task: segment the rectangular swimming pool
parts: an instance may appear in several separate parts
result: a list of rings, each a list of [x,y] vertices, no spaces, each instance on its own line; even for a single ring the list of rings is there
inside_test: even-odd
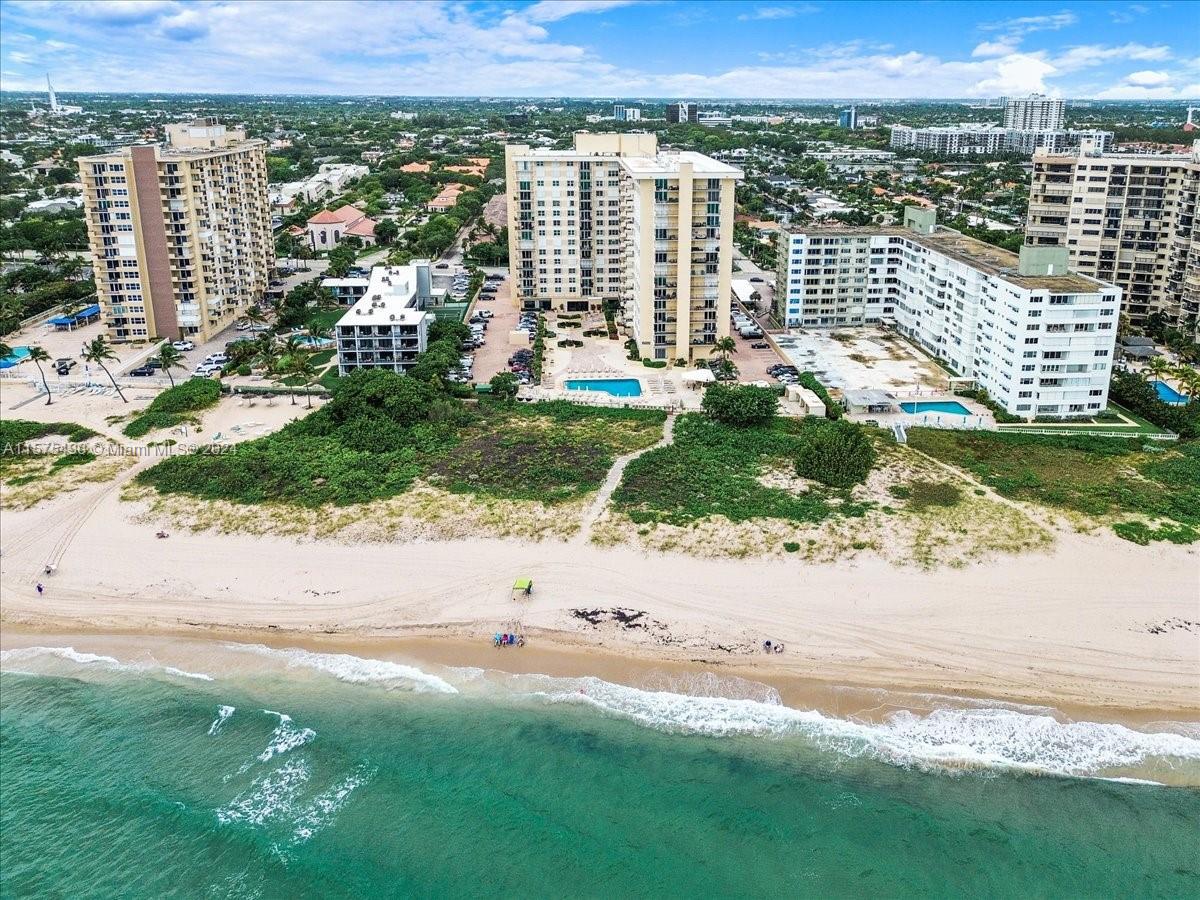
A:
[[[1159,399],[1168,404],[1183,404],[1187,402],[1187,397],[1163,381],[1154,381],[1153,385]]]
[[[641,395],[640,382],[636,379],[572,379],[565,382],[565,389],[575,391],[597,391],[607,393],[616,397],[636,397]]]
[[[958,415],[972,415],[971,411],[960,403],[953,401],[929,401],[927,402],[905,402],[900,404],[901,409],[906,413],[912,414],[925,413],[942,413]]]

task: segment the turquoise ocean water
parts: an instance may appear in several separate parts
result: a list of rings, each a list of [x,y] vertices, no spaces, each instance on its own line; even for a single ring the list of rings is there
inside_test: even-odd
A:
[[[0,678],[0,894],[4,897],[696,896],[881,897],[1180,897],[1200,895],[1200,790],[1093,777],[1121,771],[1199,780],[1200,732],[1186,725],[1142,729],[1060,722],[1037,710],[1001,706],[955,707],[865,724],[782,707],[767,691],[715,682],[653,691],[597,681],[415,667],[348,656],[233,646],[219,672],[192,672],[61,649],[5,650]]]

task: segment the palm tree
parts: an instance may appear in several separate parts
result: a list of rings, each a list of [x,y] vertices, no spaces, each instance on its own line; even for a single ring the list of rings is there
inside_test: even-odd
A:
[[[729,354],[738,352],[736,342],[731,336],[725,336],[717,340],[712,346],[710,353],[716,353],[720,355],[723,365],[728,363]]]
[[[1189,396],[1194,401],[1200,394],[1200,371],[1193,367],[1181,363],[1175,368],[1173,373],[1180,385],[1181,391]]]
[[[41,363],[51,360],[50,356],[41,346],[30,346],[28,356],[36,365],[47,395],[47,405],[52,404],[52,397]]]
[[[118,358],[109,345],[104,335],[100,335],[83,346],[81,356],[85,361],[97,363],[108,377],[124,403],[128,402],[112,374],[103,363],[107,360],[117,360]]]
[[[245,317],[252,325],[256,325],[265,323],[266,317],[261,308],[256,304],[249,306],[245,313]]]
[[[11,355],[12,351],[11,346],[4,342],[0,340],[0,359],[5,358]]]
[[[1147,372],[1157,380],[1161,381],[1171,369],[1171,365],[1163,357],[1157,356],[1148,360],[1143,371],[1144,376]]]
[[[280,360],[280,349],[273,335],[265,334],[256,343],[256,352],[255,363],[264,367],[269,374],[274,373]]]
[[[165,342],[159,349],[157,357],[163,370],[168,376],[172,387],[174,387],[173,375],[171,373],[172,368],[184,366],[181,352],[174,347],[170,342]]]
[[[289,373],[302,379],[304,385],[306,389],[306,401],[307,408],[311,409],[311,394],[308,390],[317,379],[317,370],[311,361],[310,354],[303,353],[292,356],[289,367]]]

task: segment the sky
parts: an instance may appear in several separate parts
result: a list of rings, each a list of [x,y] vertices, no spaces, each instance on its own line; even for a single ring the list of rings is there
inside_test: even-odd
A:
[[[0,5],[0,87],[9,90],[44,89],[47,71],[59,91],[245,93],[436,96],[752,98],[984,98],[1040,92],[1072,99],[1200,99],[1200,2],[1193,0],[1034,2],[853,2],[757,0],[524,0],[469,2],[358,0],[4,0]]]

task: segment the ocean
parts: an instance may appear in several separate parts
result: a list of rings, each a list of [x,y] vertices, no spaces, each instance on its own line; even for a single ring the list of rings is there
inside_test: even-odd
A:
[[[1066,721],[1046,710],[1003,704],[958,704],[866,722],[783,706],[768,686],[713,676],[630,687],[588,678],[551,678],[232,644],[206,672],[164,666],[145,654],[128,660],[61,647],[9,649],[0,656],[0,897],[610,897],[614,896],[961,897],[1180,897],[1200,895],[1200,728],[1178,722],[1141,727]]]

